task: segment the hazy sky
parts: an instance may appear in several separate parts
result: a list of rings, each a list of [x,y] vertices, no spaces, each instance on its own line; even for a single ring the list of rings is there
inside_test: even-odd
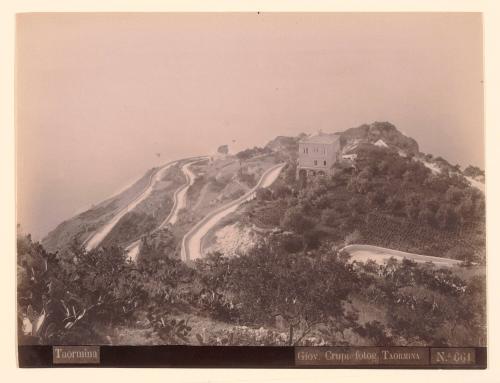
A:
[[[454,163],[484,166],[483,151],[482,23],[480,14],[440,14],[27,14],[19,16],[17,30],[18,218],[24,230],[39,238],[79,210],[104,199],[154,166],[169,159],[212,152],[218,145],[228,143],[233,151],[249,146],[261,145],[278,135],[295,135],[300,132],[337,131],[375,121],[389,121],[419,142],[422,151],[440,155]]]

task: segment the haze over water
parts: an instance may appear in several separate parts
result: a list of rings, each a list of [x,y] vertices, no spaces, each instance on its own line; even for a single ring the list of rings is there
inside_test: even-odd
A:
[[[213,152],[220,144],[229,144],[232,151],[263,144],[279,135],[338,131],[374,121],[390,121],[401,131],[417,140],[422,151],[442,156],[454,164],[484,166],[483,138],[482,27],[480,14],[445,14],[75,14],[28,14],[19,16],[17,33],[18,220],[25,231],[40,239],[58,224],[83,208],[99,202],[142,175],[148,169],[171,159]]]

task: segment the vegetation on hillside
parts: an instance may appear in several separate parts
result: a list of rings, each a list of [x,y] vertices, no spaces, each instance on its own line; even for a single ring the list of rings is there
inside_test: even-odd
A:
[[[24,236],[18,237],[18,309],[20,344],[113,344],[116,327],[138,331],[149,328],[156,343],[175,344],[294,345],[485,345],[485,297],[484,274],[475,272],[475,268],[465,268],[454,271],[408,262],[390,262],[385,265],[350,263],[347,255],[325,247],[308,252],[289,253],[285,242],[277,240],[266,243],[244,256],[228,258],[215,254],[199,261],[192,269],[172,256],[174,240],[167,232],[159,240],[145,243],[137,263],[128,262],[121,248],[102,248],[88,252],[77,246],[63,254],[46,252],[41,245]],[[224,324],[211,332],[193,325],[202,320]],[[370,311],[380,312],[378,316],[366,317]],[[148,343],[150,339],[139,339],[139,343]]]
[[[340,133],[342,143],[346,143],[355,140],[361,140],[359,141],[374,143],[380,139],[384,141],[385,144],[396,147],[410,154],[417,154],[419,151],[418,143],[413,139],[406,136],[397,130],[397,128],[392,124],[388,122],[375,122],[371,124],[364,124],[358,127],[348,129]]]
[[[469,167],[462,172],[442,159],[422,156],[415,141],[403,135],[389,123],[375,123],[341,132],[342,142],[362,140],[355,148],[357,160],[337,164],[335,175],[296,179],[297,138],[279,137],[263,148],[252,148],[222,159],[193,166],[197,177],[187,193],[187,205],[180,213],[176,225],[154,231],[171,206],[160,192],[123,218],[97,250],[85,251],[78,236],[58,252],[48,251],[28,236],[18,236],[18,319],[20,344],[114,344],[118,342],[117,329],[141,335],[134,338],[138,344],[264,345],[386,345],[481,346],[486,344],[485,259],[485,199],[481,192],[471,187],[464,176],[476,177],[485,176],[479,168]],[[255,200],[247,203],[236,215],[226,218],[226,222],[241,221],[262,229],[263,237],[248,253],[231,258],[215,252],[189,266],[179,260],[179,245],[183,234],[207,212],[252,188],[264,170],[279,161],[288,161],[278,180],[270,188],[257,190]],[[341,248],[350,243],[377,245],[405,251],[463,260],[463,265],[449,268],[392,259],[384,264],[353,262]],[[122,247],[114,246],[142,236],[141,250],[135,262],[128,260]],[[434,172],[422,163],[422,158],[440,165],[441,172]],[[383,138],[388,147],[382,148],[369,144]],[[173,184],[164,188],[171,194],[175,188]]]
[[[339,246],[354,242],[383,246],[395,249],[474,262],[484,262],[485,236],[485,196],[478,190],[469,186],[465,178],[457,173],[434,174],[425,166],[411,156],[401,157],[396,151],[369,145],[358,150],[358,156],[353,166],[339,166],[334,176],[309,178],[306,185],[295,179],[296,166],[291,162],[278,181],[271,187],[271,191],[259,192],[257,200],[246,206],[246,216],[258,226],[265,227],[280,226],[291,242],[302,244],[289,247],[297,251],[316,249],[323,241]]]

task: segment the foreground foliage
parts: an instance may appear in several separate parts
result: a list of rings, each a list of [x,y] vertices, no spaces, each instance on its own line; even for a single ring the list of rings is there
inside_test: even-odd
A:
[[[159,242],[146,242],[137,263],[129,262],[121,248],[103,248],[87,252],[76,245],[65,253],[47,253],[40,244],[32,242],[30,236],[20,236],[18,240],[18,309],[20,344],[113,344],[112,334],[116,328],[150,328],[163,344],[285,345],[485,345],[485,277],[478,267],[462,267],[453,271],[407,261],[401,262],[391,261],[385,265],[350,262],[349,256],[322,245],[316,250],[289,253],[286,237],[277,237],[244,256],[229,258],[214,254],[200,261],[192,268],[166,254],[162,244],[168,247],[170,236],[167,232]],[[217,323],[219,327],[208,330],[192,323],[194,317]]]

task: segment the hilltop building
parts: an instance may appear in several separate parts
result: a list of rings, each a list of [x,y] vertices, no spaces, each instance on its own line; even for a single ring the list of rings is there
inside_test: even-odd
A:
[[[301,174],[310,175],[332,175],[334,171],[333,166],[341,157],[341,153],[340,136],[335,134],[321,134],[321,133],[315,136],[308,137],[299,141],[299,155],[298,160],[297,177]]]

